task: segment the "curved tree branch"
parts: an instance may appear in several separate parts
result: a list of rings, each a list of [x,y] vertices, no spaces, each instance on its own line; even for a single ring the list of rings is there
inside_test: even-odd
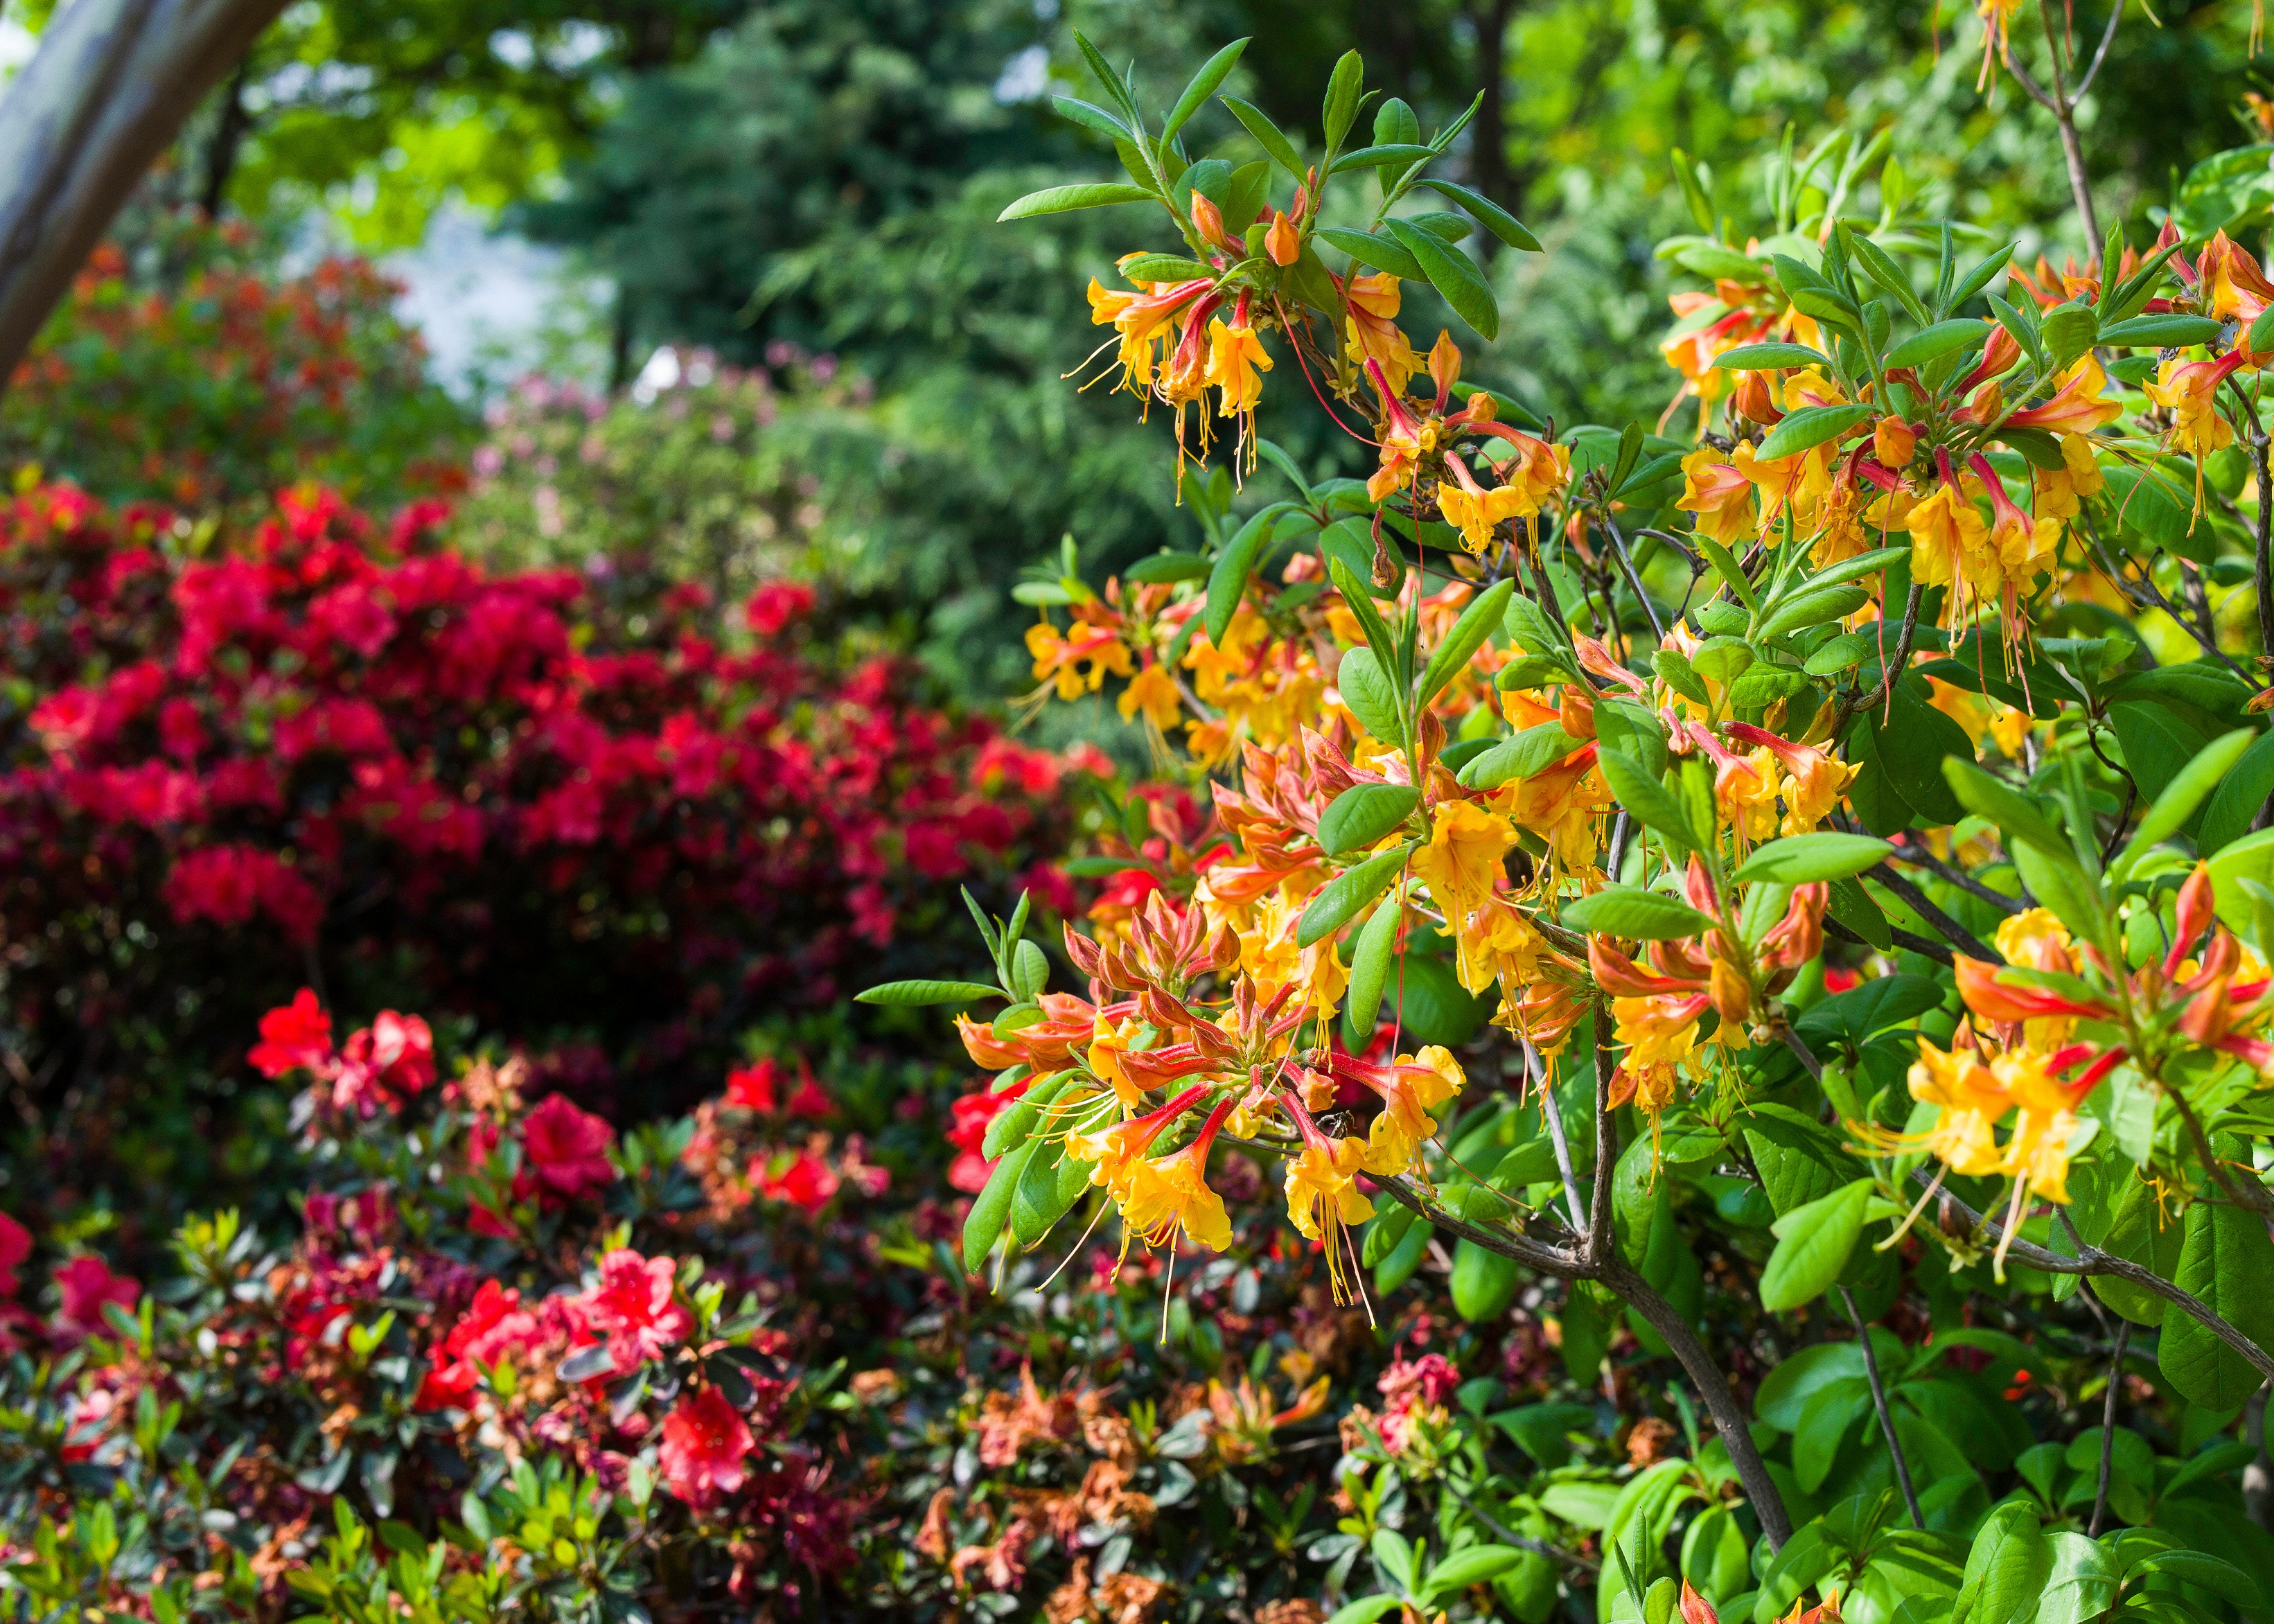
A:
[[[0,177],[0,387],[10,374],[136,184],[176,135],[202,97],[237,64],[259,34],[282,9],[283,0],[75,0],[57,11],[34,56],[0,99],[0,150],[9,160]]]

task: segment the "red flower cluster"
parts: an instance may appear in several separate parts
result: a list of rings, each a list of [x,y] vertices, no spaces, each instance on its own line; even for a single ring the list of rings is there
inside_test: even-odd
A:
[[[1014,875],[1066,769],[1060,760],[896,698],[899,668],[877,660],[833,678],[800,650],[794,620],[813,601],[802,587],[768,586],[744,610],[769,637],[740,653],[718,640],[743,635],[691,596],[630,643],[599,634],[580,579],[564,571],[492,575],[437,541],[441,508],[415,505],[383,530],[322,489],[290,491],[250,532],[214,544],[154,507],[109,512],[70,486],[43,486],[0,503],[0,673],[29,691],[28,718],[0,740],[0,868],[12,876],[0,909],[19,1014],[59,1038],[203,982],[202,1018],[238,1027],[315,945],[328,969],[412,974],[430,1001],[532,1036],[572,1010],[580,1025],[665,1068],[761,989],[770,1002],[835,996],[840,965],[892,941],[905,896],[987,867]],[[419,1030],[381,1022],[332,1058],[358,1103],[412,1094],[426,1084]],[[51,921],[94,916],[180,928],[136,943],[123,972],[117,943],[49,931]],[[260,1049],[264,1069],[322,1047],[326,1034],[285,1024]],[[789,1109],[822,1115],[826,1099],[800,1087]]]

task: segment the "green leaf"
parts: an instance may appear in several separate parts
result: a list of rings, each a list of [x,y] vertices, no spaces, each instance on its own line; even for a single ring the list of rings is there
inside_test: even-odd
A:
[[[881,984],[855,995],[855,1003],[900,1007],[967,1002],[977,998],[1001,998],[1007,996],[996,987],[968,981],[937,980],[911,980]]]
[[[1570,640],[1560,625],[1532,598],[1518,596],[1509,600],[1505,612],[1505,628],[1519,647],[1531,655],[1555,660],[1567,673],[1576,679],[1579,672],[1571,654]]]
[[[1867,403],[1805,407],[1785,416],[1766,439],[1756,454],[1757,461],[1768,462],[1802,453],[1842,434],[1873,417],[1876,410]]]
[[[1465,1238],[1457,1243],[1449,1285],[1456,1313],[1466,1324],[1488,1324],[1498,1320],[1507,1313],[1523,1274],[1516,1260]]]
[[[1884,840],[1838,832],[1827,831],[1781,838],[1759,847],[1735,872],[1733,878],[1740,882],[1766,881],[1791,886],[1861,874],[1891,855],[1894,848]]]
[[[2059,1530],[2045,1537],[2049,1553],[2048,1574],[2036,1610],[2036,1624],[2086,1624],[2104,1619],[2113,1608],[2120,1596],[2120,1578],[2105,1549],[2083,1534]],[[1984,1624],[1993,1615],[1984,1615]]]
[[[1220,98],[1266,153],[1287,172],[1299,181],[1304,177],[1305,170],[1299,157],[1289,139],[1261,109],[1239,98],[1225,96]]]
[[[1373,650],[1352,650],[1343,654],[1336,682],[1344,702],[1374,737],[1403,748],[1406,741],[1403,712],[1395,686]]]
[[[1931,327],[1923,327],[1887,351],[1886,368],[1890,372],[1904,366],[1922,366],[1954,350],[1962,350],[1990,340],[1990,323],[1972,319],[1939,321]]]
[[[1320,227],[1315,235],[1366,266],[1411,281],[1427,280],[1421,266],[1398,240],[1378,233],[1368,233],[1346,227]]]
[[[2179,832],[2201,805],[2218,788],[2258,736],[2247,728],[2228,733],[2204,747],[2172,778],[2144,815],[2136,831],[2112,867],[2112,876],[2120,882],[2128,876],[2138,861],[2156,845]]]
[[[1489,1581],[1523,1563],[1530,1553],[1511,1546],[1493,1545],[1468,1547],[1448,1557],[1430,1572],[1423,1587],[1426,1603],[1453,1596],[1472,1586]]]
[[[1420,145],[1402,143],[1376,143],[1338,156],[1332,166],[1333,172],[1341,172],[1349,169],[1381,166],[1401,169],[1416,162],[1439,155],[1433,148]]]
[[[1349,851],[1370,847],[1404,822],[1419,801],[1419,790],[1409,785],[1371,783],[1354,785],[1339,794],[1321,816],[1318,827],[1318,842],[1329,856],[1340,857]]]
[[[1249,38],[1244,37],[1224,46],[1204,64],[1190,80],[1169,115],[1159,137],[1159,149],[1165,153],[1171,139],[1211,96],[1238,61]]]
[[[2012,1500],[1994,1507],[1976,1534],[1967,1557],[1955,1615],[1983,1624],[2029,1624],[2052,1571],[2052,1555],[2035,1507],[2026,1500]]]
[[[1043,1107],[1050,1103],[1072,1080],[1073,1073],[1065,1072],[1029,1087],[1020,1097],[1000,1109],[988,1125],[980,1150],[983,1159],[992,1162],[1025,1143],[1031,1137]]]
[[[1788,1212],[1772,1227],[1778,1242],[1760,1280],[1761,1305],[1772,1312],[1788,1312],[1803,1305],[1826,1291],[1841,1276],[1860,1236],[1866,1206],[1874,1186],[1871,1179],[1863,1178]]]
[[[1943,763],[1947,783],[1964,810],[1990,819],[2009,836],[2040,850],[2047,856],[2074,867],[2074,853],[2070,840],[2019,793],[1969,760],[1953,759]]]
[[[1904,545],[1876,549],[1833,565],[1809,576],[1804,585],[1811,590],[1859,579],[1864,576],[1879,572],[1898,560],[1910,556],[1911,549]]]
[[[1832,677],[1857,665],[1876,650],[1873,639],[1861,633],[1845,633],[1836,636],[1810,655],[1803,665],[1803,670],[1811,675]]]
[[[1882,727],[1878,710],[1859,716],[1861,728],[1874,733],[1879,760],[1890,782],[1909,805],[1937,824],[1957,823],[1964,809],[1954,798],[1942,768],[1946,758],[1972,763],[1974,746],[1958,724],[1924,698],[1922,683],[1907,677],[1895,683],[1887,708],[1888,721]]]
[[[962,1237],[965,1267],[968,1272],[977,1274],[1003,1229],[1016,1187],[1041,1140],[1032,1139],[1000,1160],[968,1214]]]
[[[1587,933],[1649,940],[1670,939],[1698,936],[1714,928],[1714,921],[1685,903],[1663,894],[1616,884],[1564,905],[1561,919],[1567,927]]]
[[[1449,181],[1425,177],[1419,184],[1461,204],[1502,242],[1518,250],[1535,252],[1544,252],[1535,236],[1497,204],[1469,188]]]
[[[1514,593],[1514,581],[1503,578],[1471,603],[1432,657],[1423,673],[1416,708],[1425,706],[1465,668],[1502,620],[1506,608]]]
[[[1081,1186],[1062,1196],[1061,1163],[1065,1155],[1064,1139],[1029,1140],[1032,1148],[1013,1193],[1009,1216],[1011,1230],[1022,1250],[1037,1246],[1070,1207]]]
[[[2205,744],[2204,733],[2174,707],[2150,700],[2121,700],[2109,706],[2109,718],[2123,750],[2125,765],[2143,795],[2159,799]]]
[[[1142,254],[1135,257],[1119,267],[1119,273],[1125,280],[1133,282],[1178,282],[1203,279],[1214,280],[1219,274],[1216,268],[1202,261],[1170,254]]]
[[[1358,573],[1337,557],[1330,560],[1329,574],[1337,590],[1360,626],[1369,647],[1386,670],[1395,669],[1396,643],[1367,586]]]
[[[1814,366],[1832,370],[1830,359],[1809,346],[1783,342],[1768,342],[1737,346],[1719,355],[1713,365],[1717,369],[1755,371],[1783,370]]]
[[[1736,557],[1717,540],[1700,532],[1693,532],[1692,539],[1698,550],[1708,560],[1749,612],[1758,613],[1759,604],[1754,588]]]
[[[1285,504],[1274,504],[1251,517],[1223,550],[1209,577],[1204,621],[1211,643],[1220,647],[1239,604],[1259,553],[1269,544],[1279,516],[1286,511]]]
[[[1373,1624],[1391,1611],[1403,1605],[1402,1598],[1394,1594],[1378,1593],[1357,1599],[1342,1607],[1329,1619],[1328,1624]]]
[[[1492,789],[1511,781],[1530,778],[1572,754],[1582,743],[1564,733],[1559,721],[1538,724],[1495,745],[1461,768],[1457,778],[1466,788]]]
[[[1118,141],[1132,139],[1132,132],[1119,117],[1091,103],[1064,95],[1053,95],[1052,105],[1061,117]]]
[[[1477,265],[1465,254],[1404,221],[1391,218],[1382,222],[1384,228],[1417,261],[1433,286],[1458,316],[1487,342],[1495,339],[1500,327],[1496,297]]]
[[[1155,194],[1144,188],[1124,183],[1099,183],[1050,187],[1028,194],[1009,205],[998,217],[998,223],[1050,214],[1124,203],[1156,201]]]
[[[1343,872],[1327,883],[1306,906],[1298,924],[1298,946],[1307,947],[1336,932],[1363,906],[1382,892],[1393,882],[1416,843],[1378,854]]]
[[[2254,1213],[2222,1200],[2197,1199],[2187,1211],[2177,1283],[2263,1348],[2274,1343],[2274,1243],[2269,1240],[2264,1222]],[[2167,1311],[2160,1331],[2157,1367],[2185,1398],[2209,1410],[2240,1408],[2263,1381],[2255,1367],[2189,1314]]]
[[[1156,584],[1202,579],[1210,574],[1210,566],[1208,559],[1197,553],[1162,553],[1141,560],[1126,572],[1126,578],[1141,584]]]
[[[2270,795],[2274,795],[2274,733],[2261,734],[2238,758],[2212,796],[2200,824],[2196,840],[2197,853],[2207,858],[2248,831],[2249,826]]]
[[[2174,313],[2143,315],[2112,324],[2098,334],[2098,342],[2105,345],[2162,349],[2206,343],[2219,335],[2224,324],[2210,318]]]
[[[1360,54],[1354,49],[1346,52],[1338,61],[1331,75],[1322,104],[1321,127],[1329,150],[1338,149],[1354,121],[1363,98],[1364,67]]]
[[[1777,637],[1852,613],[1871,599],[1871,592],[1854,584],[1836,584],[1804,590],[1770,613],[1758,628],[1756,635],[1762,639]]]
[[[1619,750],[1599,746],[1597,760],[1618,804],[1670,843],[1677,852],[1686,854],[1697,840],[1681,804],[1630,756]]]

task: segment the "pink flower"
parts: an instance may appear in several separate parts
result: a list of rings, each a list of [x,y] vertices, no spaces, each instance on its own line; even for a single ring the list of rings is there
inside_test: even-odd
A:
[[[379,1103],[400,1104],[433,1085],[436,1075],[431,1030],[423,1018],[383,1010],[372,1026],[351,1034],[343,1050],[336,1098],[342,1107],[358,1104],[375,1095]]]
[[[606,1154],[614,1135],[607,1122],[571,1104],[563,1095],[549,1095],[525,1118],[521,1134],[529,1165],[545,1199],[564,1202],[599,1192],[615,1180],[616,1170]]]
[[[140,1287],[133,1279],[114,1274],[103,1259],[87,1254],[72,1259],[56,1269],[54,1279],[62,1298],[56,1321],[57,1330],[74,1339],[109,1331],[102,1307],[111,1302],[131,1310],[139,1298]]]
[[[779,582],[760,586],[745,605],[745,620],[749,628],[764,638],[779,635],[788,624],[810,612],[816,600],[813,588],[802,583]]]
[[[688,1310],[672,1301],[676,1269],[674,1260],[665,1257],[648,1259],[628,1248],[607,1252],[599,1262],[600,1282],[580,1300],[591,1329],[606,1337],[617,1373],[627,1372],[685,1338],[693,1323]]]
[[[483,1368],[524,1351],[537,1339],[539,1327],[536,1318],[520,1308],[520,1293],[487,1279],[449,1334],[429,1352],[432,1367],[423,1382],[415,1407],[425,1410],[463,1406],[480,1383]]]
[[[741,1488],[747,1476],[742,1462],[755,1448],[755,1440],[748,1425],[716,1387],[708,1387],[683,1400],[663,1422],[659,1458],[667,1488],[678,1500],[699,1507]]]
[[[0,1295],[13,1295],[19,1283],[15,1271],[27,1259],[33,1248],[32,1236],[26,1227],[7,1214],[0,1213]]]
[[[294,1069],[319,1070],[329,1060],[331,1052],[331,1023],[312,989],[302,988],[290,1004],[275,1007],[262,1017],[260,1025],[261,1041],[247,1053],[248,1061],[265,1076],[274,1079]]]

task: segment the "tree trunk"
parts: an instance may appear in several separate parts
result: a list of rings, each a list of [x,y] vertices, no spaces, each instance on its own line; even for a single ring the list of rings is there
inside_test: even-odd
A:
[[[57,11],[34,56],[0,100],[0,153],[7,155],[0,180],[0,388],[12,373],[40,328],[143,174],[174,139],[204,95],[236,64],[258,34],[282,9],[283,0],[75,0]]]
[[[1487,199],[1513,213],[1517,212],[1518,199],[1512,195],[1506,149],[1505,69],[1506,34],[1516,8],[1516,0],[1484,0],[1471,13],[1476,30],[1476,60],[1482,98],[1472,127],[1471,174],[1475,188]],[[1497,245],[1497,240],[1485,233],[1482,249],[1489,257]]]
[[[244,99],[251,66],[248,56],[230,77],[206,158],[204,178],[200,189],[200,205],[207,221],[218,221],[238,154],[253,123]]]

